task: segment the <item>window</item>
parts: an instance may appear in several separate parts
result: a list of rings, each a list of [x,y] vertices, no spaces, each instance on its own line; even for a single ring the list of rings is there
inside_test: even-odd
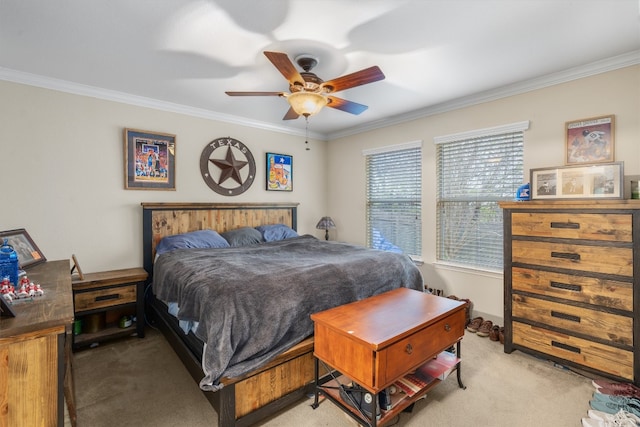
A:
[[[523,150],[524,130],[528,129],[528,121],[494,128],[436,138],[437,186],[437,260],[492,270],[503,270],[503,214],[497,202],[514,199],[518,187],[522,185],[523,175]]]
[[[367,245],[371,248],[404,253],[416,257],[421,257],[421,238],[422,234],[421,219],[421,197],[422,141],[410,143],[373,150],[366,150],[362,153],[366,156],[366,179],[367,183],[366,196],[367,207],[366,212],[367,238]]]

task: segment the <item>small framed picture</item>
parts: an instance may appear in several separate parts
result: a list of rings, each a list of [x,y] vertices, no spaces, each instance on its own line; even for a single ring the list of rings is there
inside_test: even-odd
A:
[[[624,194],[623,169],[623,162],[615,162],[606,164],[595,164],[591,165],[533,169],[531,171],[531,191],[532,199],[594,199],[598,198],[615,199],[623,198]]]
[[[36,245],[24,228],[18,229],[0,232],[0,243],[3,243],[6,238],[9,245],[11,245],[18,255],[18,261],[19,265],[22,269],[47,261],[44,255]]]
[[[176,135],[131,129],[124,129],[124,153],[125,189],[150,190],[175,190],[175,161]]]
[[[571,165],[602,163],[614,162],[614,131],[615,115],[609,115],[607,116],[598,117],[568,122],[565,123],[565,165]]]
[[[292,156],[288,155],[271,153],[266,153],[266,169],[267,173],[266,180],[266,189],[272,191],[293,191],[293,179]]]

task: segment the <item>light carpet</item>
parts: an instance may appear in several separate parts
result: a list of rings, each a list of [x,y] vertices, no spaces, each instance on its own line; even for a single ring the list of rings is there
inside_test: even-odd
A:
[[[585,417],[593,390],[591,379],[541,359],[516,351],[511,354],[505,354],[500,344],[467,332],[462,342],[462,378],[467,389],[459,389],[454,374],[430,392],[426,398],[417,402],[412,413],[403,413],[389,424],[403,427],[434,426],[551,427],[580,426],[581,417]],[[78,352],[74,356],[74,374],[76,390],[77,422],[78,427],[145,426],[167,427],[172,426],[217,427],[217,415],[160,332],[147,328],[147,335],[144,339],[130,338],[103,344],[96,348]],[[355,423],[330,402],[324,400],[316,410],[311,408],[312,399],[304,399],[260,424],[265,427],[334,426],[353,426]]]

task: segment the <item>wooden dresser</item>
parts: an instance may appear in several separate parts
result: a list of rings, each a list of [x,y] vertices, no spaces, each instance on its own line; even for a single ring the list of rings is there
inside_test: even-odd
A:
[[[27,269],[28,277],[33,281],[41,284],[45,294],[31,302],[26,302],[11,306],[17,317],[0,319],[0,426],[64,426],[64,413],[63,382],[65,370],[64,357],[65,331],[72,323],[74,317],[69,259],[43,263]]]
[[[501,203],[504,213],[504,282],[505,352],[509,353],[516,349],[535,354],[568,366],[610,377],[616,380],[640,383],[640,354],[636,344],[640,344],[640,295],[639,291],[640,265],[640,200],[573,200],[569,201],[537,201]]]
[[[374,413],[377,405],[377,395],[396,381],[432,360],[437,355],[457,343],[458,358],[460,354],[460,341],[463,337],[466,316],[463,302],[436,296],[405,288],[399,288],[388,292],[311,315],[314,324],[315,356],[320,361],[343,374],[342,379],[324,383],[320,381],[316,366],[316,380],[317,388],[314,408],[318,406],[318,393],[323,394],[363,425],[376,426],[389,423],[402,411],[439,383],[439,378],[426,384],[412,397],[407,396],[396,402],[390,410],[382,411],[379,421],[373,416],[369,419],[344,401],[339,393],[340,385],[352,380],[376,396],[372,401]],[[460,375],[460,361],[456,365],[459,386],[463,388]]]

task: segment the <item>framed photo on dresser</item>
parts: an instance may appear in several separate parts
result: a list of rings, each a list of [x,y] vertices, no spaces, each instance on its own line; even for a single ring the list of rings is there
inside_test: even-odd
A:
[[[613,162],[613,163],[578,166],[572,166],[532,169],[530,178],[532,199],[594,199],[598,198],[613,199],[623,199],[623,162]]]
[[[18,262],[21,269],[29,267],[46,261],[46,258],[37,246],[28,233],[24,228],[0,232],[0,243],[7,239],[9,245],[11,245],[18,255]]]

